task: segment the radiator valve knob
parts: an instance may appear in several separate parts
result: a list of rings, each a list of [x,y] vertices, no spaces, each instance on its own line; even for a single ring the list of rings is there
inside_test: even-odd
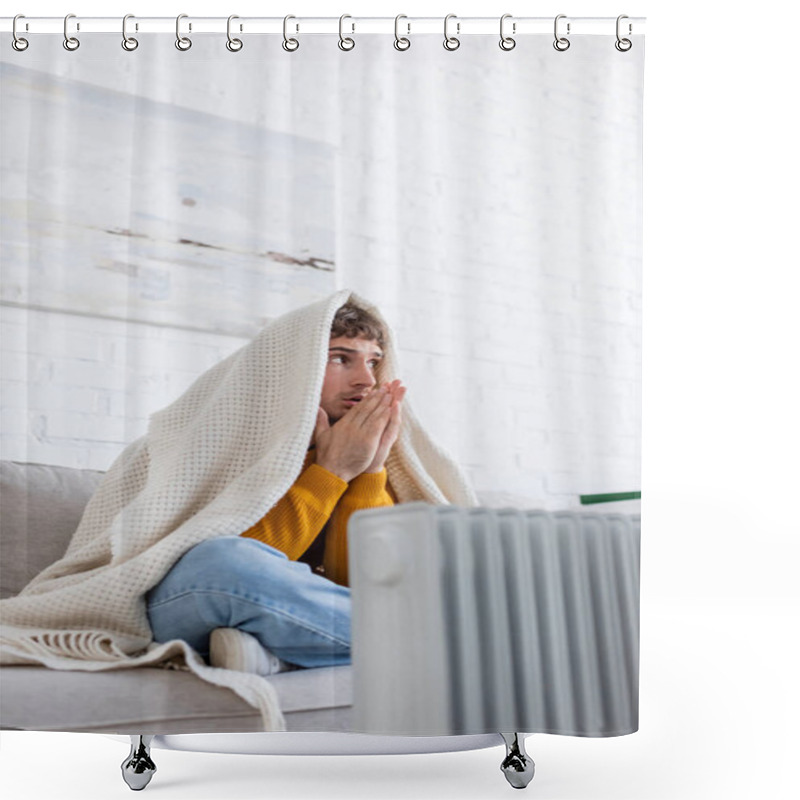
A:
[[[396,540],[397,532],[378,531],[367,538],[364,544],[363,563],[366,574],[374,583],[389,585],[395,584],[401,579],[403,572],[401,559]]]

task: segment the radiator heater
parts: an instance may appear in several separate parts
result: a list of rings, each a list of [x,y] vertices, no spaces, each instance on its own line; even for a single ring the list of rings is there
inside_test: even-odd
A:
[[[349,533],[350,579],[353,601],[354,730],[377,734],[438,735],[518,731],[587,736],[614,736],[634,732],[638,726],[639,580],[640,525],[639,516],[585,512],[470,509],[414,503],[360,512],[351,518]]]

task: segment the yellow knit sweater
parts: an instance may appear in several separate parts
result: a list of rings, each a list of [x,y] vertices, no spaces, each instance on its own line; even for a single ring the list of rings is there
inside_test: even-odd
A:
[[[362,509],[395,505],[396,498],[388,483],[385,469],[378,473],[361,474],[348,483],[314,462],[315,450],[311,449],[306,455],[303,470],[289,490],[262,519],[241,535],[261,541],[284,552],[290,560],[299,560],[324,528],[324,555],[322,561],[325,576],[341,585],[348,586],[347,523],[352,513]]]

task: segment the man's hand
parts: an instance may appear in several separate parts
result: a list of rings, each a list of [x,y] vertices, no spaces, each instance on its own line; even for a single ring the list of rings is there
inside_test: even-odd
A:
[[[374,462],[386,430],[394,413],[394,391],[390,391],[388,385],[376,389],[352,408],[332,426],[324,410],[320,408],[318,412],[315,440],[317,452],[316,463],[348,482],[361,473]]]
[[[367,473],[379,473],[384,467],[385,461],[398,436],[401,424],[401,416],[402,402],[407,389],[402,385],[400,380],[396,380],[389,384],[388,390],[392,397],[391,410],[389,421],[382,435],[373,462],[363,471]]]

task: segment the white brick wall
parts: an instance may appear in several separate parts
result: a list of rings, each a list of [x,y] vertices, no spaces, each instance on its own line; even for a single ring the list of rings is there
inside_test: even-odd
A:
[[[4,307],[2,325],[2,458],[102,469],[107,468],[126,443],[145,433],[148,415],[177,397],[193,379],[246,341],[230,337],[186,332],[80,316]]]
[[[441,60],[441,43],[415,42],[413,53],[401,54],[365,37],[344,61],[310,38],[292,58],[248,42],[234,82],[200,39],[175,70],[173,87],[155,75],[153,62],[141,61],[143,73],[118,75],[70,55],[52,54],[52,71],[89,83],[179,103],[182,108],[341,145],[336,159],[336,284],[352,288],[381,307],[398,335],[403,377],[418,416],[467,469],[477,488],[494,503],[517,502],[554,508],[575,506],[578,494],[640,489],[640,138],[637,69],[603,77],[603,59],[593,50],[554,62],[551,43],[514,55],[519,72],[513,72],[495,44],[472,39],[455,58]],[[70,314],[30,310],[12,305],[3,308],[3,457],[105,469],[125,444],[144,432],[148,415],[177,397],[194,378],[247,339]],[[226,293],[227,300],[269,317],[326,293],[308,279],[309,267],[290,267],[261,289]],[[287,198],[280,218],[285,223],[319,200],[313,179]],[[66,276],[73,291],[92,293],[92,276],[72,265]],[[255,208],[249,224],[258,231],[271,219]],[[201,164],[182,180],[201,185],[205,174]],[[121,63],[117,40],[107,45],[110,62]],[[221,257],[209,250],[202,263],[213,266]]]
[[[417,413],[468,469],[477,487],[495,502],[524,502],[553,508],[576,505],[578,494],[639,490],[641,255],[639,72],[605,71],[604,42],[583,43],[580,59],[553,59],[551,42],[526,43],[512,67],[489,39],[469,41],[471,56],[446,61],[426,50],[427,64],[411,65],[375,48],[370,54],[388,75],[382,88],[391,105],[354,100],[352,114],[343,118],[343,237],[337,249],[341,285],[354,285],[387,310],[403,347],[403,372]],[[355,81],[360,65],[347,60],[341,80]]]

